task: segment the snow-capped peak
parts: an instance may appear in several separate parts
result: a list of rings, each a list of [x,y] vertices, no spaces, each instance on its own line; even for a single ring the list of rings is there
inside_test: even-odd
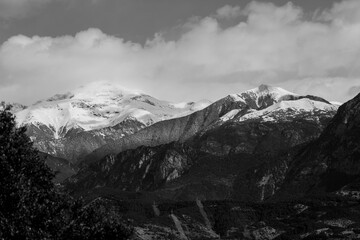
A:
[[[257,96],[269,96],[273,97],[276,101],[278,101],[285,96],[299,96],[298,94],[291,92],[279,87],[275,87],[263,84],[259,86],[259,87],[245,91],[245,93],[250,94],[254,94]]]
[[[238,121],[244,121],[250,119],[255,119],[260,118],[264,121],[274,121],[287,118],[290,119],[298,114],[320,112],[327,112],[336,111],[338,107],[334,105],[318,101],[316,101],[306,98],[300,98],[302,99],[292,100],[288,101],[288,100],[281,101],[267,108],[261,110],[255,111],[250,112],[239,118]]]
[[[221,123],[230,120],[239,121],[243,121],[251,119],[262,119],[262,121],[274,121],[283,119],[284,116],[289,119],[293,116],[305,113],[324,112],[333,112],[337,110],[338,106],[337,104],[332,104],[321,98],[313,96],[303,96],[286,90],[279,87],[274,87],[266,85],[260,85],[258,88],[251,89],[239,94],[234,94],[230,95],[233,101],[242,102],[248,107],[247,113],[240,114],[244,108],[231,110],[221,118]]]
[[[259,87],[252,89],[246,91],[238,94],[231,94],[230,96],[233,101],[245,103],[253,108],[264,108],[272,105],[273,104],[282,100],[288,99],[294,97],[299,96],[299,95],[288,91],[279,87],[274,87],[262,84]]]
[[[45,101],[50,102],[64,100],[69,99],[73,99],[90,100],[100,102],[105,100],[117,98],[132,95],[139,95],[144,94],[138,90],[131,90],[124,87],[118,84],[106,81],[96,81],[98,82],[93,82],[86,85],[81,86],[78,88],[66,93],[62,94],[57,94],[45,100]]]
[[[74,98],[79,99],[95,99],[98,101],[109,98],[115,98],[127,96],[132,95],[143,95],[142,91],[136,90],[131,90],[124,87],[118,84],[111,83],[111,82],[102,81],[100,82],[94,82],[84,86],[82,86],[74,91]]]
[[[159,100],[150,96],[144,94],[139,91],[130,90],[116,84],[105,82],[95,82],[63,94],[57,94],[50,98],[36,103],[23,111],[16,113],[16,119],[19,125],[25,125],[32,124],[36,126],[45,125],[54,132],[54,137],[59,138],[72,128],[78,128],[87,131],[106,127],[113,126],[127,119],[135,120],[147,126],[156,122],[175,117],[186,115],[207,106],[203,104],[197,105],[194,103],[182,106]]]

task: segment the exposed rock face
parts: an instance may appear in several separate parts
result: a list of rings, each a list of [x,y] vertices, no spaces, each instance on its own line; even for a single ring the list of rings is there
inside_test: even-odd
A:
[[[31,125],[27,126],[27,133],[34,142],[34,146],[41,151],[62,158],[66,159],[75,165],[85,156],[96,149],[106,144],[114,141],[123,137],[134,133],[145,127],[145,125],[138,121],[128,119],[112,127],[103,128],[97,130],[85,131],[82,129],[74,129],[68,130],[64,129],[64,136],[54,140],[53,133],[46,125]]]
[[[97,161],[109,154],[116,154],[129,149],[134,149],[140,146],[156,146],[177,141],[179,142],[183,142],[192,137],[198,132],[206,128],[232,109],[239,108],[246,108],[246,103],[234,101],[231,97],[227,97],[218,101],[204,109],[187,116],[179,118],[167,120],[153,124],[152,126],[142,129],[136,133],[120,139],[111,143],[105,145],[97,149],[92,153],[88,155],[85,159],[88,163],[91,162]]]
[[[247,171],[239,173],[234,182],[233,189],[233,194],[232,198],[244,201],[256,201],[254,202],[264,201],[274,196],[278,191],[282,185],[289,169],[289,167],[296,155],[304,146],[304,144],[297,145],[299,146],[271,154],[266,154],[259,156],[259,160],[260,164],[248,169]]]
[[[96,161],[88,168],[84,168],[72,181],[77,182],[77,189],[88,188],[99,186],[113,187],[129,191],[148,190],[155,190],[161,186],[165,196],[170,194],[172,198],[185,200],[194,199],[207,191],[205,199],[226,197],[230,199],[234,178],[238,172],[246,170],[263,161],[268,162],[263,155],[270,155],[317,137],[321,131],[321,127],[311,122],[299,124],[256,123],[259,128],[255,128],[252,121],[230,127],[223,125],[201,136],[189,140],[182,144],[170,144],[153,147],[140,147],[136,149],[124,151],[116,156],[109,155],[100,161]],[[219,136],[228,133],[228,138]],[[167,192],[171,189],[177,189],[172,193]],[[215,138],[217,147],[213,146]],[[223,128],[229,130],[224,133]],[[289,128],[292,134],[288,134]],[[218,149],[228,149],[226,151]],[[229,192],[224,195],[224,191]]]
[[[263,200],[274,194],[285,176],[288,169],[288,162],[292,160],[291,154],[295,154],[297,149],[303,144],[319,136],[323,128],[321,126],[325,125],[331,118],[327,118],[322,125],[311,121],[289,122],[261,122],[227,123],[209,131],[200,136],[185,142],[189,145],[195,147],[199,152],[196,159],[192,161],[194,164],[186,174],[174,182],[165,185],[161,190],[168,192],[167,190],[176,189],[173,198],[178,198],[183,200],[196,198],[196,196],[201,196],[205,199],[211,199],[234,198],[245,200]],[[254,183],[256,187],[248,182],[243,182],[239,180],[246,171],[260,164],[265,165],[264,170],[270,167],[276,169],[276,174],[266,170],[258,171],[259,178]],[[245,175],[244,180],[251,180]]]
[[[134,134],[118,140],[114,147],[121,149],[133,148],[138,144],[151,145],[123,151],[118,154],[111,154],[99,160],[95,158],[88,161],[89,167],[84,167],[81,172],[70,180],[72,189],[76,191],[98,187],[107,187],[120,189],[128,191],[153,191],[164,198],[178,200],[193,200],[199,197],[203,199],[226,199],[234,197],[244,199],[263,200],[274,194],[277,190],[277,184],[281,183],[288,168],[287,150],[317,138],[335,113],[334,109],[328,104],[324,102],[319,103],[330,107],[323,110],[316,108],[305,108],[303,103],[319,104],[308,99],[303,98],[299,101],[292,103],[288,100],[275,106],[265,107],[257,104],[258,110],[249,111],[249,106],[240,97],[229,96],[203,110],[186,117],[157,123]],[[266,164],[275,168],[278,173],[264,177],[259,175],[260,179],[254,182],[258,186],[251,189],[239,188],[242,184],[241,178],[242,174],[259,164]],[[176,140],[177,143],[157,145],[171,140]],[[279,151],[285,152],[278,161]],[[236,114],[230,116],[229,112],[235,110]],[[140,134],[150,141],[144,141]],[[254,117],[245,117],[255,113]],[[108,152],[115,150],[109,147]],[[191,123],[195,123],[194,127],[190,127]]]
[[[360,94],[353,99],[340,107],[336,115],[318,138],[303,146],[291,149],[277,155],[270,157],[262,164],[250,170],[245,174],[240,174],[237,179],[236,196],[241,199],[264,200],[273,196],[277,199],[295,198],[300,196],[318,194],[323,194],[327,192],[336,192],[341,195],[357,196],[357,188],[360,176]]]
[[[231,121],[225,123],[215,128],[209,130],[202,134],[195,140],[197,144],[199,144],[201,151],[210,153],[216,155],[224,156],[229,154],[246,153],[252,154],[264,152],[274,152],[286,149],[308,141],[320,135],[323,128],[329,120],[332,115],[328,113],[319,121],[312,119],[305,119],[301,117],[295,119],[273,122],[265,122],[258,119],[253,119],[241,122]]]
[[[143,128],[163,120],[173,118],[184,116],[208,106],[210,103],[204,100],[198,102],[182,103],[176,104],[165,101],[159,100],[148,95],[135,91],[131,91],[115,84],[104,82],[95,82],[74,90],[68,93],[56,95],[47,99],[39,101],[27,108],[23,108],[17,107],[15,112],[17,124],[27,126],[28,130],[28,134],[32,139],[39,150],[60,158],[64,158],[76,164],[86,155],[90,153],[94,150],[108,143],[110,144],[114,141],[123,137],[134,133]]]
[[[322,101],[313,100],[294,94],[280,88],[275,88],[263,85],[258,88],[253,89],[240,94],[236,94],[230,95],[212,104],[204,109],[187,116],[180,118],[172,119],[156,123],[136,133],[120,139],[97,149],[85,158],[88,163],[99,160],[109,154],[116,154],[129,149],[134,149],[140,146],[156,146],[176,141],[183,142],[195,136],[217,127],[227,122],[243,122],[248,120],[262,122],[284,122],[302,119],[311,121],[321,125],[323,120],[333,116],[336,111],[337,107],[327,103],[326,101],[319,98]],[[223,153],[227,153],[230,149],[225,146],[225,149],[220,149]]]
[[[328,126],[316,141],[308,145],[306,149],[297,156],[294,160],[285,179],[283,188],[280,194],[288,194],[303,195],[307,193],[329,192],[336,191],[360,177],[360,93],[358,96],[341,106],[337,113]]]
[[[196,154],[191,148],[181,144],[169,144],[156,147],[141,147],[134,150],[125,151],[115,156],[110,154],[102,160],[93,164],[88,168],[81,170],[75,177],[71,178],[70,182],[75,184],[77,189],[90,189],[96,187],[105,187],[119,188],[125,191],[154,190],[160,186],[183,175],[189,169]]]
[[[358,202],[360,198],[360,95],[342,106],[334,117],[335,111],[325,100],[314,97],[309,98],[288,95],[280,102],[272,103],[272,98],[260,97],[251,103],[258,108],[253,109],[238,96],[229,96],[240,105],[228,109],[218,116],[209,114],[212,120],[198,128],[186,138],[181,138],[182,134],[191,128],[184,128],[180,131],[176,142],[152,146],[142,146],[92,161],[67,183],[77,193],[85,189],[87,196],[109,196],[113,199],[119,198],[119,207],[129,219],[133,219],[136,234],[134,239],[164,238],[169,239],[271,239],[360,239],[360,210]],[[159,122],[157,139],[154,133],[152,143],[162,142],[167,134],[161,132]],[[207,119],[203,113],[197,117],[194,115],[184,119]],[[132,202],[126,203],[127,196]]]

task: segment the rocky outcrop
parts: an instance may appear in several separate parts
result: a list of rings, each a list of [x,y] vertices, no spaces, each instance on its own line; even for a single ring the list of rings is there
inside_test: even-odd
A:
[[[311,140],[319,136],[324,127],[328,123],[332,116],[331,112],[324,115],[318,114],[315,118],[306,119],[299,115],[298,118],[292,118],[293,116],[289,115],[291,121],[287,118],[280,121],[272,122],[266,122],[259,119],[253,119],[241,122],[233,121],[229,121],[217,127],[198,135],[193,142],[199,147],[201,151],[210,153],[214,155],[225,156],[229,154],[234,154],[243,153],[254,154],[264,152],[276,152],[280,150],[284,150]]]
[[[31,125],[27,126],[27,133],[31,138],[34,143],[34,146],[41,151],[50,154],[55,157],[67,159],[69,161],[73,164],[78,164],[80,159],[87,155],[96,149],[106,144],[109,144],[125,136],[133,134],[146,126],[142,123],[133,119],[128,119],[112,127],[103,128],[97,130],[85,131],[82,129],[72,129],[68,130],[64,129],[64,135],[57,139],[54,139],[52,130],[47,126],[38,124],[39,125]]]
[[[252,201],[259,202],[267,200],[274,196],[278,191],[282,185],[292,162],[296,155],[306,144],[301,144],[289,149],[273,153],[269,153],[259,156],[260,160],[259,159],[260,164],[245,171],[238,174],[233,185],[233,194],[232,198],[244,201]]]
[[[88,164],[92,162],[97,161],[109,154],[115,154],[130,149],[134,149],[140,146],[156,146],[173,142],[184,142],[198,134],[201,135],[205,132],[218,127],[226,122],[230,122],[234,124],[245,121],[253,121],[255,126],[258,122],[269,121],[267,112],[260,112],[270,107],[269,111],[274,115],[272,119],[276,122],[283,122],[290,121],[299,122],[303,119],[322,126],[323,122],[335,113],[336,107],[331,105],[325,100],[315,97],[308,98],[294,94],[280,88],[274,88],[266,85],[262,85],[258,88],[254,89],[238,94],[230,95],[212,104],[206,108],[185,117],[168,120],[156,123],[133,134],[105,145],[96,150],[84,158]],[[230,150],[228,146],[224,146],[226,149],[217,149],[224,154],[228,153]],[[304,102],[295,102],[300,99],[308,99]],[[215,141],[211,147],[218,148]],[[253,116],[248,113],[260,113]],[[281,103],[285,100],[284,107]],[[242,119],[243,116],[248,118]],[[235,112],[232,116],[228,116]],[[208,144],[212,144],[209,140]],[[274,109],[271,108],[274,104]]]
[[[290,194],[295,195],[313,194],[321,192],[331,192],[336,191],[360,177],[360,94],[339,108],[338,112],[318,139],[306,147],[295,159],[290,167],[280,194],[281,196]]]
[[[195,135],[195,134],[208,127],[222,116],[233,109],[244,108],[247,106],[244,102],[237,102],[230,96],[216,102],[204,109],[187,116],[179,118],[167,120],[153,124],[149,127],[143,129],[134,134],[128,136],[117,140],[111,143],[105,145],[99,148],[84,158],[87,164],[100,160],[109,154],[116,154],[129,149],[134,149],[141,146],[157,146],[162,144],[166,144],[177,141],[178,142],[184,142]]]
[[[84,167],[80,172],[70,180],[72,190],[77,191],[99,187],[107,187],[131,191],[155,191],[160,197],[176,200],[193,200],[199,197],[203,199],[226,199],[234,197],[236,192],[242,192],[233,185],[239,182],[236,176],[259,164],[264,163],[276,165],[275,162],[268,160],[267,155],[275,159],[279,151],[284,151],[309,141],[318,137],[326,124],[331,120],[332,112],[317,113],[310,118],[300,114],[295,116],[291,113],[277,121],[263,121],[259,119],[250,119],[240,122],[235,119],[220,123],[216,121],[185,141],[151,147],[142,146],[135,149],[130,149],[115,155],[111,154],[100,160],[91,162],[88,167]],[[261,184],[260,194],[256,193],[259,198],[265,199],[269,194],[273,194],[276,190],[266,189],[270,180]],[[285,171],[280,163],[278,175]],[[256,194],[248,190],[243,196]],[[137,133],[123,139],[128,139],[138,135]],[[152,129],[159,123],[146,129]]]
[[[297,147],[268,158],[264,163],[238,176],[236,185],[235,195],[240,199],[249,199],[259,201],[269,199],[286,199],[312,195],[320,195],[332,192],[336,192],[341,195],[352,195],[356,196],[359,190],[357,186],[360,178],[360,111],[360,94],[353,99],[341,106],[337,113],[324,130],[319,137],[301,147]]]
[[[209,101],[203,100],[198,102],[180,103],[172,103],[154,98],[138,91],[132,91],[110,82],[93,82],[64,94],[57,94],[47,99],[41,100],[33,104],[26,108],[20,105],[14,105],[13,111],[16,117],[15,119],[18,126],[26,126],[28,129],[27,133],[32,139],[35,144],[34,146],[40,150],[56,157],[64,158],[75,164],[85,156],[103,145],[108,144],[127,135],[132,134],[145,127],[152,125],[153,123],[190,114],[209,105]],[[1,107],[6,104],[0,104],[0,109]]]
[[[75,190],[80,190],[89,189],[97,187],[105,187],[117,188],[126,191],[154,190],[166,183],[182,176],[192,165],[194,159],[196,159],[195,152],[189,147],[184,144],[171,144],[154,147],[141,147],[134,150],[125,151],[115,156],[109,155],[100,161],[98,161],[88,167],[83,169],[75,176],[68,180],[68,187]]]

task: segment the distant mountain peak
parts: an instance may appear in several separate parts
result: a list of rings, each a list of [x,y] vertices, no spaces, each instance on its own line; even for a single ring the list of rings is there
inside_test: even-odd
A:
[[[298,94],[291,92],[280,87],[274,87],[269,85],[263,84],[259,85],[261,86],[245,91],[245,93],[255,93],[261,95],[271,95],[279,97],[282,96],[290,95],[294,96],[298,96]]]
[[[246,104],[253,109],[263,109],[283,100],[287,100],[297,98],[300,96],[295,93],[291,92],[279,87],[274,87],[267,85],[263,84],[258,87],[248,90],[238,94],[232,94],[228,96],[232,99],[232,101],[238,102],[242,102]]]
[[[143,95],[142,91],[128,89],[117,83],[106,81],[96,81],[85,85],[83,85],[73,90],[69,91],[65,93],[59,93],[52,96],[46,99],[45,102],[51,102],[65,100],[70,99],[95,100],[99,100],[119,98],[125,96],[133,95],[136,96]],[[40,101],[36,103],[44,102],[45,101]]]
[[[285,111],[290,111],[292,114],[285,115],[288,119],[293,113],[294,116],[300,115],[304,115],[304,113],[313,113],[319,111],[332,113],[338,109],[338,105],[335,105],[320,97],[309,95],[304,96],[291,92],[279,87],[275,87],[264,84],[261,84],[260,86],[243,92],[239,94],[233,94],[229,96],[231,101],[246,105],[248,109],[248,112],[244,114],[244,106],[242,105],[224,115],[221,119],[224,122],[233,119],[237,119],[237,121],[242,121],[250,119],[263,119],[263,121],[278,121],[282,119]]]
[[[204,108],[210,104],[205,102],[187,104],[181,106],[157,99],[145,94],[138,90],[130,90],[116,83],[104,81],[99,81],[90,83],[63,94],[57,94],[45,100],[40,101],[34,104],[27,109],[16,113],[16,119],[19,125],[34,125],[40,128],[46,127],[50,129],[49,132],[53,132],[55,139],[62,138],[70,129],[79,129],[82,131],[88,131],[108,127],[112,127],[120,123],[129,119],[148,126],[156,122],[172,118],[186,115]]]

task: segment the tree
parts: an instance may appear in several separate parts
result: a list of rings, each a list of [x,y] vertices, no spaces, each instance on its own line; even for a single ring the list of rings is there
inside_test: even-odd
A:
[[[54,175],[52,171],[46,166],[44,161],[39,157],[38,152],[33,146],[29,138],[25,133],[26,127],[16,127],[14,116],[10,112],[10,107],[6,107],[4,110],[0,110],[0,239],[67,239],[71,238],[84,239],[106,239],[107,236],[114,236],[120,239],[124,239],[132,233],[122,224],[120,216],[116,213],[108,214],[110,212],[104,207],[99,207],[101,203],[85,205],[82,200],[74,199],[70,196],[56,188],[52,181]]]
[[[54,201],[55,194],[54,187],[51,181],[54,176],[50,169],[41,161],[36,150],[32,147],[32,143],[25,133],[26,129],[24,127],[16,128],[14,117],[10,112],[9,107],[0,112],[0,180],[1,184],[0,189],[1,223],[1,231],[4,236],[15,236],[22,237],[27,236],[36,238],[46,232],[48,227],[46,223],[52,209],[48,206]]]

